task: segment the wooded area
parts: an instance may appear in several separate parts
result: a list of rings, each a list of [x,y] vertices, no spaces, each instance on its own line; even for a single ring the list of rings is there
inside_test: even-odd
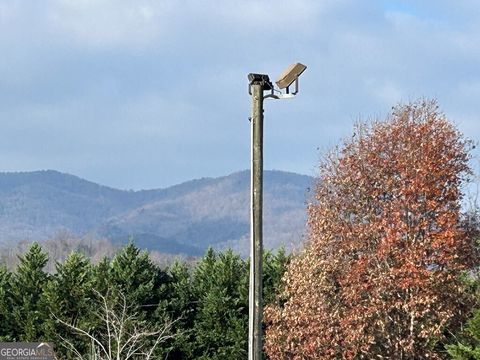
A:
[[[230,251],[218,253],[210,249],[195,266],[179,262],[165,269],[160,268],[150,260],[148,254],[129,244],[110,260],[106,258],[93,266],[89,259],[79,253],[72,253],[64,262],[58,263],[55,274],[45,273],[44,268],[48,256],[38,244],[33,244],[20,259],[20,263],[13,273],[0,267],[0,341],[52,341],[56,346],[57,352],[64,358],[89,358],[92,353],[99,354],[101,359],[145,359],[150,351],[152,358],[183,359],[243,359],[247,350],[248,296],[248,263]],[[265,299],[272,302],[289,258],[283,251],[265,254]]]

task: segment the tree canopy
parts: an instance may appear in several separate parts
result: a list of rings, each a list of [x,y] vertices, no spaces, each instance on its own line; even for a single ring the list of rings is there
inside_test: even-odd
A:
[[[137,359],[155,358],[162,359],[244,359],[247,349],[248,297],[248,261],[231,251],[217,252],[211,249],[194,264],[177,262],[168,268],[161,268],[151,260],[148,253],[140,250],[131,242],[120,250],[112,259],[106,258],[94,265],[88,257],[74,251],[62,262],[57,262],[55,273],[47,273],[44,269],[49,256],[36,242],[20,257],[18,266],[12,273],[0,265],[0,341],[38,341],[54,343],[58,357],[62,359],[88,359],[94,355],[102,358]],[[265,299],[273,299],[289,258],[282,250],[276,253],[265,252]]]
[[[285,289],[275,304],[266,309],[266,350],[271,359],[371,359],[375,358],[416,359],[432,359],[440,357],[435,349],[447,326],[453,328],[470,312],[471,300],[463,288],[460,275],[472,266],[475,253],[474,235],[461,215],[461,187],[469,173],[469,143],[438,109],[434,101],[422,101],[411,104],[397,106],[386,120],[357,126],[353,135],[339,148],[325,157],[322,162],[314,201],[309,208],[309,242],[303,253],[292,261],[285,275]]]

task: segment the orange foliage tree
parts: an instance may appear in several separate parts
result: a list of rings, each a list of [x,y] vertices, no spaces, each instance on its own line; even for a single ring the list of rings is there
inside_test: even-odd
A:
[[[436,349],[446,327],[461,321],[471,309],[469,299],[458,276],[473,265],[475,250],[473,237],[461,214],[461,186],[470,173],[468,163],[470,145],[438,109],[435,101],[420,101],[412,104],[396,106],[386,121],[357,125],[354,135],[343,143],[343,147],[329,154],[321,163],[314,203],[309,206],[309,240],[303,252],[292,261],[284,277],[284,291],[275,303],[265,309],[266,336],[265,349],[270,359],[433,359],[442,357]]]

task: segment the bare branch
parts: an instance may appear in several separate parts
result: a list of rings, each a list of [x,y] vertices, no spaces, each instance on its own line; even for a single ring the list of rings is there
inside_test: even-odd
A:
[[[73,323],[69,323],[54,315],[56,321],[65,326],[74,332],[90,340],[91,344],[91,354],[99,359],[103,359],[102,353],[105,357],[105,360],[126,360],[130,359],[134,356],[140,355],[146,359],[151,359],[159,344],[176,335],[168,334],[175,321],[168,320],[160,329],[153,329],[144,321],[139,319],[138,310],[135,306],[129,306],[124,295],[120,293],[114,295],[109,290],[105,296],[95,290],[98,300],[98,311],[93,315],[101,321],[101,325],[105,326],[107,330],[106,333],[99,332],[97,335]],[[64,346],[73,351],[80,360],[84,359],[80,351],[76,348],[72,342],[65,338],[61,337]],[[153,343],[148,341],[153,339]]]

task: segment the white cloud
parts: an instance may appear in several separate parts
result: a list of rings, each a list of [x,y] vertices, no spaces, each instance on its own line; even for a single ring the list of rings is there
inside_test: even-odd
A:
[[[18,3],[11,1],[12,2],[8,2],[0,3],[0,24],[5,24],[12,16],[15,10],[18,6]]]
[[[56,35],[76,42],[78,46],[98,48],[123,47],[131,49],[157,46],[164,41],[169,41],[181,34],[195,38],[202,35],[202,29],[213,27],[229,33],[248,35],[254,34],[271,36],[272,32],[283,33],[297,33],[311,30],[311,26],[328,13],[345,3],[345,1],[321,0],[322,1],[305,0],[289,1],[269,0],[224,1],[220,2],[211,0],[206,1],[148,0],[138,0],[134,2],[126,0],[50,0],[44,3],[44,9],[37,14],[45,24],[39,26],[46,26]]]
[[[266,109],[267,166],[308,173],[317,163],[316,148],[333,145],[343,134],[348,134],[354,119],[387,112],[396,102],[412,100],[419,96],[438,97],[442,109],[473,137],[480,138],[479,103],[480,15],[475,1],[383,2],[360,2],[353,0],[266,0],[262,1],[166,0],[94,0],[0,1],[0,122],[3,126],[1,137],[2,152],[24,163],[28,153],[38,159],[35,145],[43,151],[44,160],[37,162],[43,166],[50,156],[62,157],[79,169],[86,169],[95,157],[96,170],[108,174],[115,162],[126,164],[141,171],[150,166],[171,169],[172,177],[166,183],[197,176],[216,174],[248,166],[248,117],[250,109],[246,76],[248,72],[267,72],[273,78],[291,62],[302,61],[309,67],[301,80],[301,94],[292,102],[269,102]],[[35,133],[49,136],[42,124],[52,126],[47,147],[36,138]],[[166,156],[173,145],[177,157]],[[112,177],[112,185],[119,184],[122,179]],[[120,184],[125,188],[142,184]]]
[[[78,42],[80,46],[105,47],[145,47],[168,35],[168,28],[171,23],[171,17],[173,9],[173,4],[169,2],[135,1],[137,2],[104,0],[55,0],[50,3],[48,14],[48,18],[53,28]]]
[[[296,32],[307,26],[311,25],[336,4],[334,1],[328,0],[312,1],[314,0],[299,0],[295,1],[283,0],[270,0],[264,1],[250,0],[246,0],[241,2],[229,1],[224,1],[219,4],[215,2],[209,4],[208,7],[220,21],[235,27],[239,26],[241,31],[249,32],[263,30],[269,33],[273,31],[289,31]]]

